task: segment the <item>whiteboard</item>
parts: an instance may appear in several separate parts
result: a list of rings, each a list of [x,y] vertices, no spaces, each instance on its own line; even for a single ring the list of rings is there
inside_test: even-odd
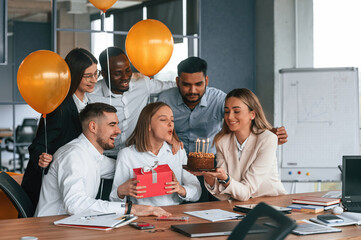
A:
[[[336,167],[342,163],[342,155],[359,155],[360,124],[359,117],[359,99],[358,76],[357,68],[331,68],[329,69],[281,69],[278,90],[280,107],[279,112],[274,115],[280,117],[280,124],[286,127],[288,135],[288,142],[281,147],[279,157],[281,161],[281,180],[328,181],[340,180],[340,173]]]

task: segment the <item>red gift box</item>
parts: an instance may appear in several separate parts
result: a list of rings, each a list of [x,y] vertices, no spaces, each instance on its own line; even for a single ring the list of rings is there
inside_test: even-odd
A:
[[[145,198],[170,194],[166,192],[171,190],[169,189],[165,189],[167,182],[172,182],[172,171],[167,164],[163,165],[158,165],[156,168],[150,167],[137,168],[133,169],[134,179],[139,180],[139,183],[137,183],[137,186],[146,186],[146,189],[141,189],[147,191],[141,195]]]

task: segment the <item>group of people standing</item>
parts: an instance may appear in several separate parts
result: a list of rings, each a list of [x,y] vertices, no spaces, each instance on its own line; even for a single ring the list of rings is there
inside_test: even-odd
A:
[[[29,148],[30,159],[24,175],[22,186],[37,207],[35,216],[41,216],[78,213],[91,210],[105,212],[119,212],[140,215],[171,215],[158,206],[179,204],[185,201],[192,202],[209,200],[208,193],[222,200],[231,198],[244,201],[252,197],[263,196],[274,196],[286,193],[278,175],[276,153],[277,144],[284,144],[287,140],[287,134],[284,127],[274,129],[266,119],[261,105],[257,97],[249,89],[234,89],[227,95],[220,90],[208,86],[207,62],[197,57],[190,57],[182,61],[178,66],[178,75],[175,81],[164,82],[132,73],[129,60],[124,52],[118,47],[111,47],[101,52],[99,59],[102,71],[97,70],[98,60],[88,51],[81,48],[72,49],[65,59],[71,71],[71,86],[68,95],[62,104],[46,117],[47,147],[46,152],[44,120],[41,118],[36,136]],[[141,197],[147,188],[137,185],[137,181],[133,179],[133,168],[151,166],[155,164],[168,164],[173,172],[172,181],[165,184],[169,195],[146,198]],[[209,138],[213,144],[209,151],[217,154],[217,172],[188,172],[181,167],[187,163],[187,153],[192,151],[197,138]],[[111,201],[96,199],[101,178],[114,178],[112,189],[109,197]],[[150,94],[159,94],[158,102],[147,104]],[[100,74],[104,78],[98,81]]]

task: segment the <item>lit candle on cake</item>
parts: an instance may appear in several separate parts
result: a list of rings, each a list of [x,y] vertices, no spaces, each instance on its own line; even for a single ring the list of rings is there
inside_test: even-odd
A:
[[[197,151],[198,147],[198,143],[199,139],[198,138],[195,142],[196,144],[196,148],[195,152],[199,152]]]
[[[202,152],[206,151],[205,150],[205,140],[203,138],[202,142],[203,142]]]
[[[198,152],[202,151],[201,150],[200,143],[200,139],[197,139],[198,147]]]
[[[207,146],[206,153],[208,153],[209,142],[209,138],[207,138]]]

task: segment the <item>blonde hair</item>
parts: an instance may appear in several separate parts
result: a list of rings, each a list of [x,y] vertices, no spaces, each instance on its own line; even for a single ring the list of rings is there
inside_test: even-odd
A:
[[[150,144],[149,140],[150,136],[149,131],[149,125],[150,127],[152,117],[154,116],[159,109],[165,106],[170,108],[171,110],[170,106],[163,102],[154,102],[156,103],[151,103],[145,106],[141,112],[138,119],[136,126],[134,130],[127,140],[127,146],[133,145],[134,144],[138,152],[145,152],[150,150]],[[176,141],[180,141],[179,140],[173,128],[173,137]]]
[[[272,125],[268,122],[266,118],[262,107],[257,96],[250,90],[245,88],[235,89],[229,92],[225,98],[226,103],[229,98],[234,97],[240,99],[248,107],[249,111],[255,111],[255,117],[252,121],[251,126],[251,132],[256,135],[260,134],[266,130],[272,130]],[[214,139],[213,144],[215,144],[226,134],[231,132],[226,122],[224,121],[221,131],[216,135]]]

